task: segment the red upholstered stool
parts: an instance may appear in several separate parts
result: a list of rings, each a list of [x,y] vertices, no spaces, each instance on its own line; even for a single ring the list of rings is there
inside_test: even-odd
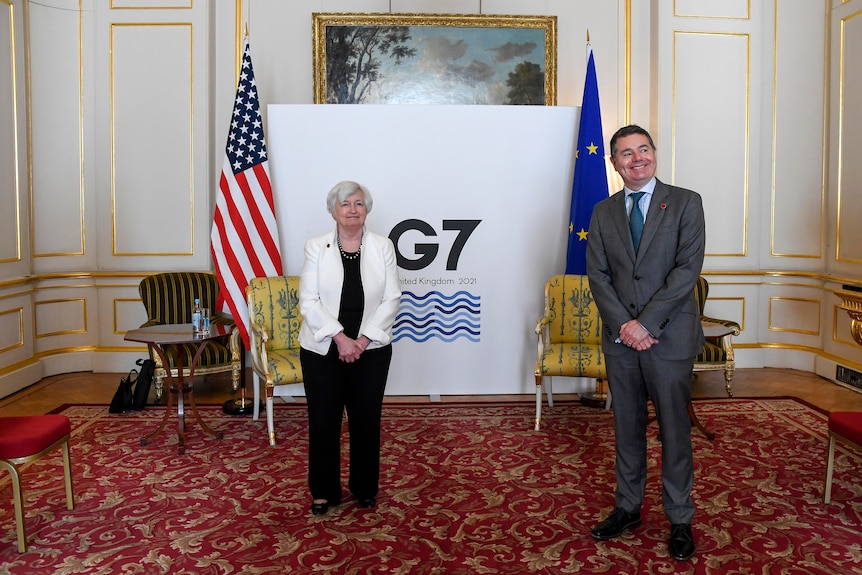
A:
[[[11,472],[13,487],[14,508],[17,527],[18,550],[21,554],[27,550],[27,544],[23,508],[24,497],[22,493],[19,466],[36,460],[59,446],[62,447],[67,506],[70,510],[74,508],[74,500],[69,449],[69,441],[71,430],[70,420],[65,415],[40,415],[29,416],[0,417],[0,466]]]
[[[830,413],[828,420],[829,437],[827,466],[824,490],[824,503],[830,503],[833,472],[835,445],[836,440],[840,441],[857,450],[862,452],[862,412],[854,412],[840,411]]]

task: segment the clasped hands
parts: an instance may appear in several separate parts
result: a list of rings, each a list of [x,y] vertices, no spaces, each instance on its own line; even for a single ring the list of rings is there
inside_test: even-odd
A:
[[[625,345],[637,351],[645,351],[654,345],[659,343],[659,340],[652,336],[648,330],[637,320],[633,319],[623,324],[620,330],[619,341]]]
[[[355,362],[365,350],[370,343],[370,339],[361,334],[357,339],[353,339],[345,335],[342,330],[333,338],[337,346],[340,360],[349,363]]]

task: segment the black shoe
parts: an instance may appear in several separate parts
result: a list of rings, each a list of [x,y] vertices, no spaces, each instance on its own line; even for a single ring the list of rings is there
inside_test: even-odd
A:
[[[338,499],[333,499],[325,501],[321,503],[317,503],[313,502],[311,506],[311,513],[316,516],[318,516],[326,514],[331,506],[336,506],[340,504],[340,498]]]
[[[376,502],[376,497],[371,497],[369,498],[358,498],[358,504],[362,507],[367,509],[375,507]]]
[[[668,546],[670,555],[675,559],[681,561],[687,561],[695,554],[696,548],[690,524],[673,524],[671,527],[671,532]]]
[[[639,526],[641,522],[639,512],[635,513],[629,513],[620,508],[616,508],[611,515],[595,527],[591,533],[593,538],[601,540],[611,539],[621,536],[625,530]]]
[[[325,501],[321,503],[312,503],[311,508],[311,513],[316,516],[324,515],[328,512],[330,505],[329,501]]]

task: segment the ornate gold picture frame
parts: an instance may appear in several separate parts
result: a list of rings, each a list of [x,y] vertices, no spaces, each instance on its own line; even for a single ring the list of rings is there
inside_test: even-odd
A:
[[[556,16],[313,13],[313,66],[315,103],[374,104],[479,104],[556,105],[556,63],[557,59]]]

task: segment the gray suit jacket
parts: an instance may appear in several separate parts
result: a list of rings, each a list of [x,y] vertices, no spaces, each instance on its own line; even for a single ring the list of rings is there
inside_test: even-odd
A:
[[[621,355],[626,348],[614,342],[622,325],[631,319],[636,319],[660,341],[653,349],[659,358],[670,360],[691,359],[703,349],[704,341],[697,303],[693,291],[702,269],[705,245],[705,225],[701,197],[693,191],[665,184],[657,180],[646,219],[639,252],[635,254],[628,223],[624,193],[617,193],[598,203],[594,209],[588,234],[587,267],[590,285],[603,321],[603,352],[608,355]]]

